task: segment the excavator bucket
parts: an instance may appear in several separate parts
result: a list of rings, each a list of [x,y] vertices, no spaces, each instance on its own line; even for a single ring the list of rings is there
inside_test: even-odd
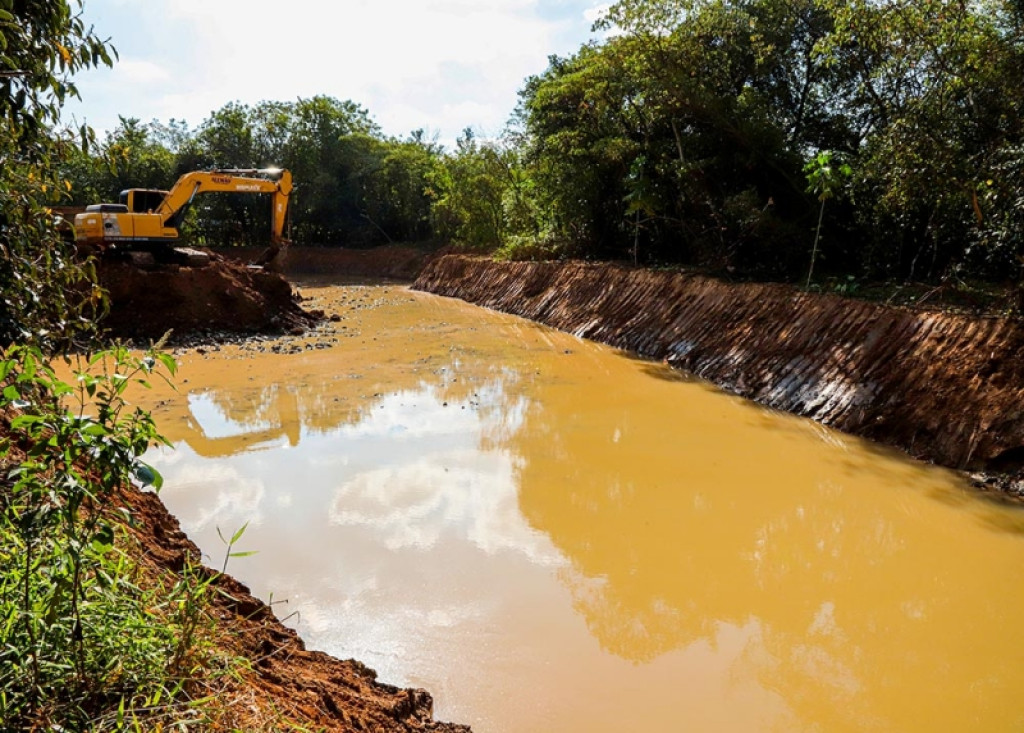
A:
[[[249,267],[261,269],[270,272],[279,272],[283,267],[286,256],[289,243],[286,239],[279,243],[273,243],[256,258],[250,263]]]

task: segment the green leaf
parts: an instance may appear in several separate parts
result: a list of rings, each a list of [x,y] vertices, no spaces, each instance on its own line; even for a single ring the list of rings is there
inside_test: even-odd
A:
[[[150,465],[140,461],[136,463],[134,470],[134,477],[144,486],[151,486],[158,491],[163,486],[163,479],[160,473]]]
[[[230,545],[234,545],[242,536],[246,530],[249,522],[246,522],[233,534],[229,543]]]
[[[91,422],[79,432],[88,436],[95,436],[95,437],[108,435],[110,431],[102,424]]]
[[[16,430],[20,430],[32,427],[43,422],[43,418],[37,415],[21,415],[11,420],[11,427]]]
[[[158,353],[156,356],[159,361],[164,365],[172,376],[177,372],[177,362],[170,354],[164,353]]]
[[[114,544],[114,533],[113,528],[109,525],[103,522],[94,534],[91,541],[94,549],[102,554],[110,550]]]

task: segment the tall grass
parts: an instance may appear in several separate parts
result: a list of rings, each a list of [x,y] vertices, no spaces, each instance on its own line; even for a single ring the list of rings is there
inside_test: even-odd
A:
[[[209,620],[204,608],[215,573],[188,564],[181,574],[156,582],[134,560],[141,554],[124,525],[133,521],[129,509],[111,502],[116,492],[129,481],[159,489],[162,477],[139,458],[151,445],[165,443],[148,412],[130,406],[124,395],[130,386],[148,386],[152,378],[171,379],[177,366],[171,357],[154,349],[140,357],[119,346],[95,355],[74,372],[74,380],[62,381],[38,350],[16,346],[0,353],[0,558],[0,729],[109,730],[163,728],[181,730],[203,725],[209,701],[194,680],[214,668],[230,670],[231,662],[218,661],[202,639]]]

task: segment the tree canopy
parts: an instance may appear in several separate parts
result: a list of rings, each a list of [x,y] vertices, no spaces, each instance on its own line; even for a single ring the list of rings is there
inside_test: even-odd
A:
[[[253,106],[232,102],[215,111],[194,130],[179,121],[142,123],[139,119],[127,118],[94,150],[68,161],[65,171],[72,183],[72,200],[79,205],[115,199],[120,190],[131,187],[169,188],[182,173],[202,169],[287,167],[298,184],[291,207],[292,239],[301,244],[363,246],[390,241],[422,240],[431,237],[427,178],[441,150],[416,132],[405,140],[385,138],[366,110],[352,101],[317,96],[292,102],[265,101]],[[258,197],[208,193],[198,204],[192,234],[206,244],[257,244],[268,214]]]
[[[59,111],[65,99],[79,95],[71,76],[84,68],[111,64],[113,49],[82,21],[80,2],[29,0],[0,0],[0,252],[0,343],[29,340],[49,347],[92,322],[81,314],[81,307],[94,297],[81,267],[73,261],[71,249],[57,235],[47,206],[58,201],[69,185],[54,164],[67,157],[76,143],[71,132],[59,129]],[[78,131],[79,143],[87,143],[91,132],[84,128]]]
[[[940,277],[961,269],[989,276],[1015,268],[1020,251],[1020,105],[1024,94],[1019,9],[1013,3],[939,0],[623,0],[613,5],[599,27],[618,29],[606,42],[586,46],[568,58],[551,58],[548,69],[525,83],[518,115],[527,162],[542,197],[547,232],[603,256],[630,256],[638,246],[643,260],[692,263],[715,270],[794,278],[806,267],[818,206],[803,169],[822,152],[839,154],[851,172],[826,214],[823,254],[827,268],[892,277]]]
[[[508,129],[499,140],[480,140],[468,129],[448,151],[418,131],[403,140],[385,136],[360,105],[328,97],[225,105],[192,130],[179,122],[143,124],[128,118],[90,155],[69,164],[67,175],[81,204],[127,185],[167,187],[179,173],[200,168],[274,165],[292,168],[297,185],[291,232],[296,243],[356,246],[427,238],[500,251],[509,256],[577,256],[688,265],[731,276],[802,280],[809,272],[893,279],[1018,278],[1022,259],[1024,50],[1021,7],[1007,0],[623,0],[612,5],[597,27],[611,33],[567,56],[550,58],[546,70],[524,81]],[[196,233],[210,243],[237,242],[261,214],[252,199],[205,203]],[[820,189],[823,171],[844,172],[829,183],[825,207]]]

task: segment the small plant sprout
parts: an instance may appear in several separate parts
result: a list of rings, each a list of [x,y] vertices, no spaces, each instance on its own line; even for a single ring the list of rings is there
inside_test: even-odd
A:
[[[807,192],[815,194],[820,202],[819,216],[811,256],[805,289],[809,289],[811,282],[819,244],[825,206],[826,201],[838,194],[852,174],[852,168],[848,164],[841,162],[838,155],[830,151],[821,151],[805,165],[804,170],[808,184]]]

